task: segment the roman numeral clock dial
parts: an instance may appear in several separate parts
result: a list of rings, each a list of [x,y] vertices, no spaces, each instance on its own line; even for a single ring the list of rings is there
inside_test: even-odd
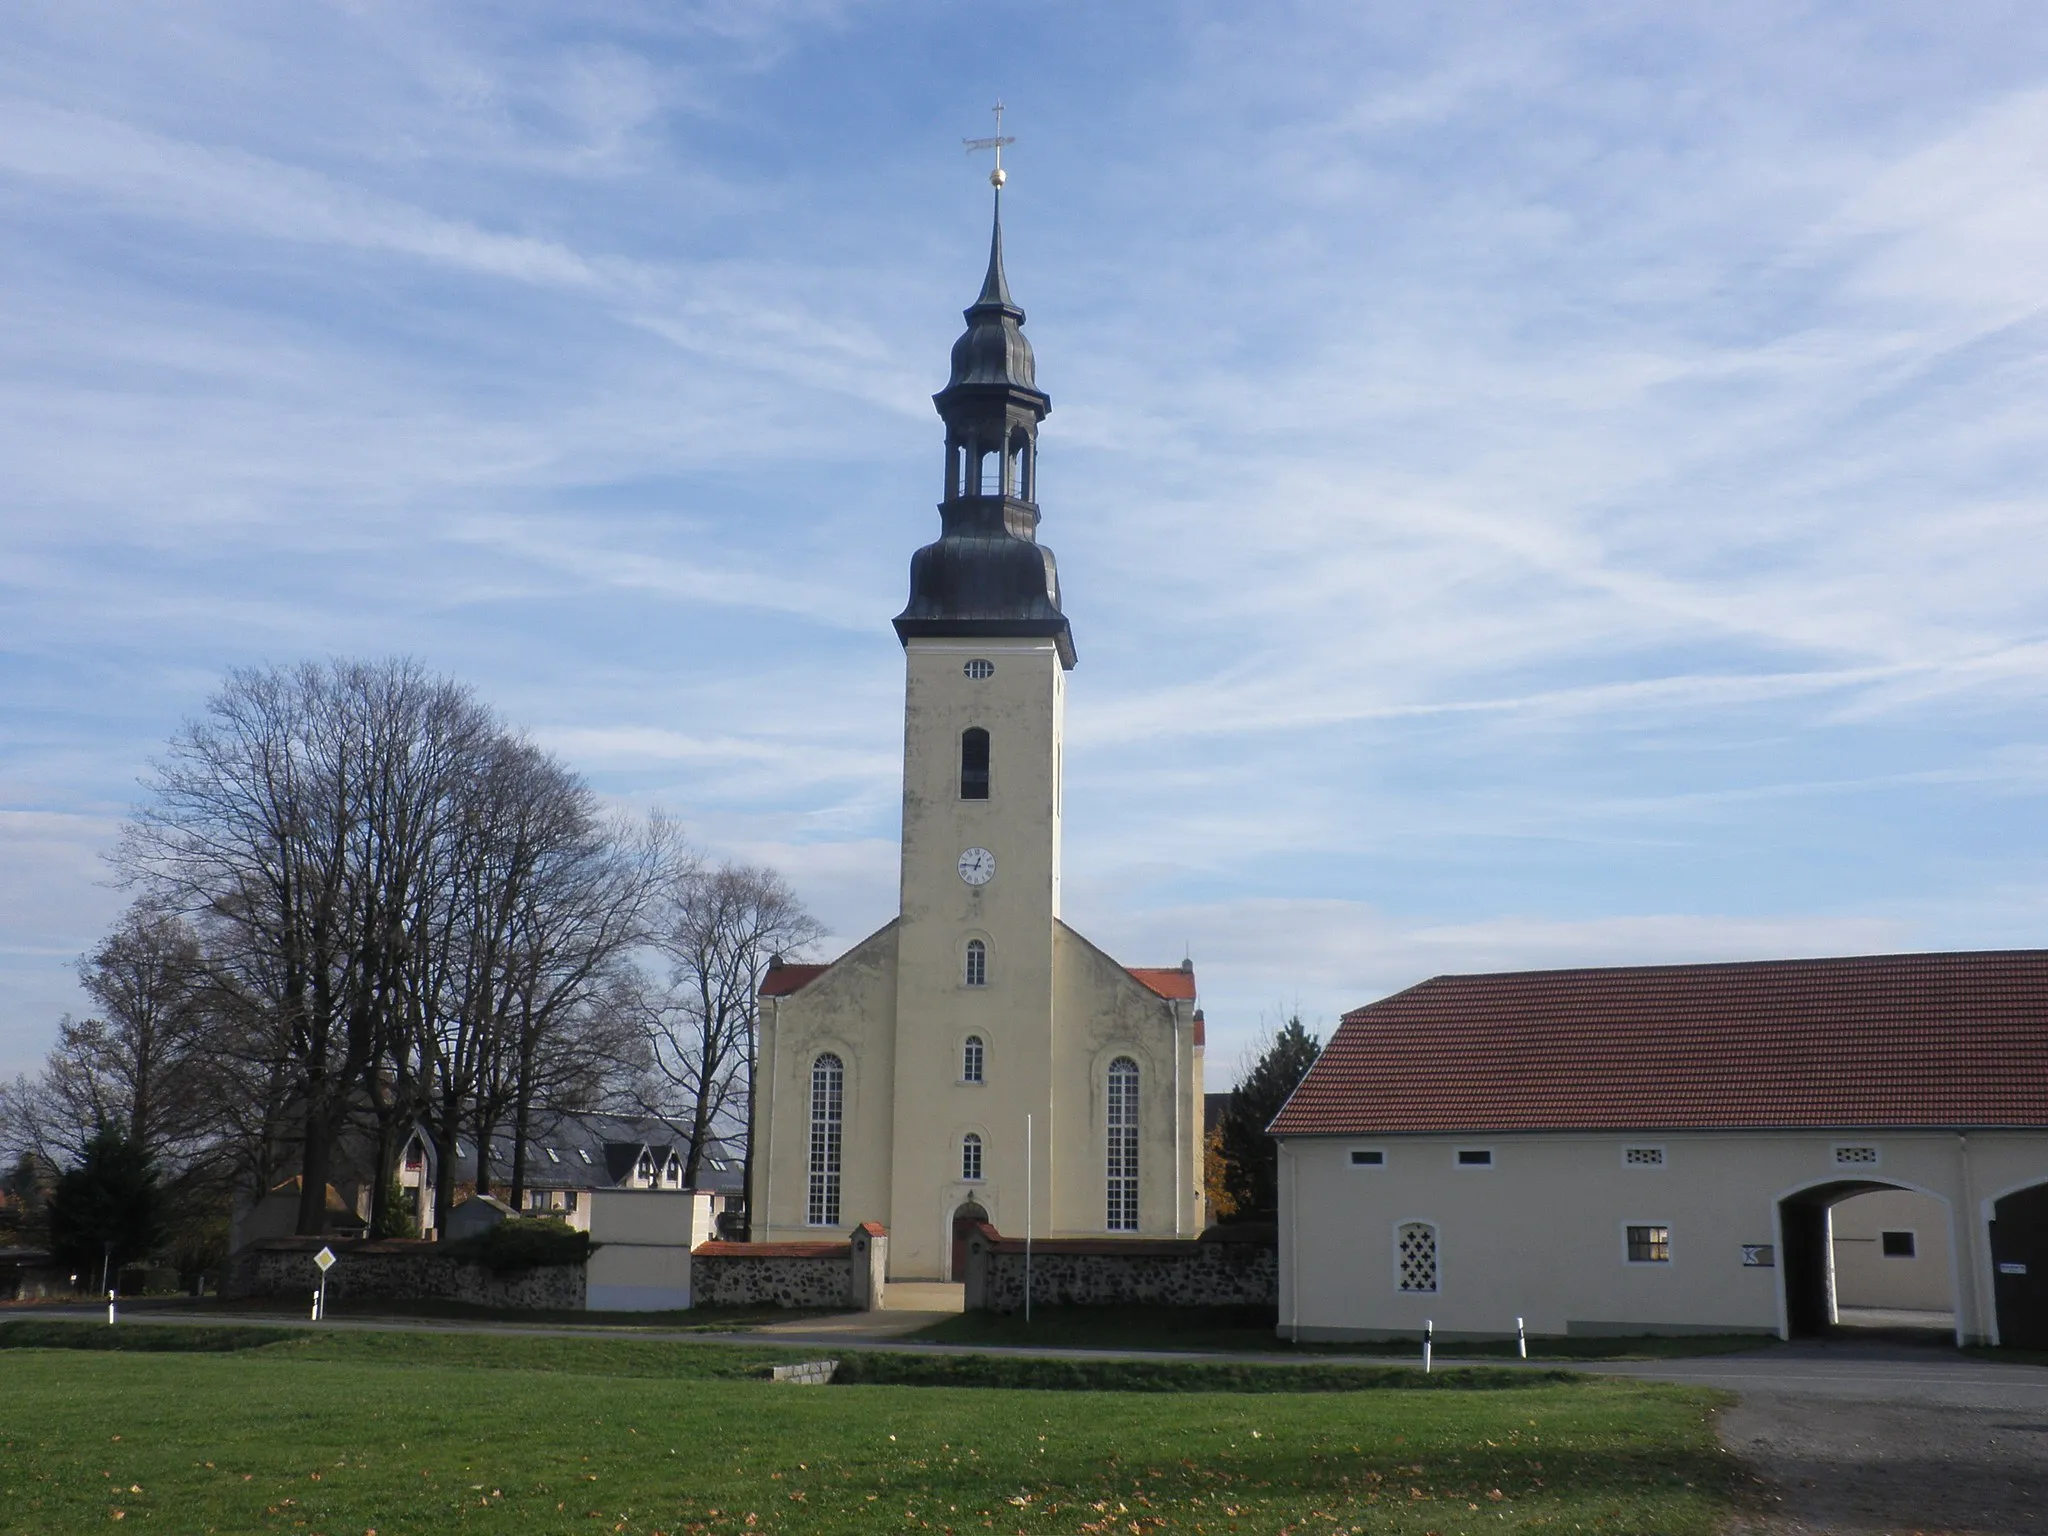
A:
[[[996,867],[994,855],[986,848],[972,847],[962,853],[958,862],[958,871],[961,879],[969,885],[977,887],[985,885],[992,879]]]

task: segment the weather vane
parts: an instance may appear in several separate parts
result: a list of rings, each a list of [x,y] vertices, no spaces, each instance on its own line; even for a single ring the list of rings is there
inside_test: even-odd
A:
[[[993,137],[963,139],[963,144],[969,154],[985,150],[994,150],[995,164],[990,174],[990,184],[1000,190],[1007,178],[1002,166],[1002,148],[1015,142],[1015,137],[1002,135],[1002,118],[1005,106],[999,99],[992,108],[995,118],[996,133]]]

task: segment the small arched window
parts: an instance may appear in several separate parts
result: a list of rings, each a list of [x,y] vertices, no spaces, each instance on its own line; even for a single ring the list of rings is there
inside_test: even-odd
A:
[[[960,763],[960,798],[985,800],[990,797],[990,739],[988,731],[980,727],[970,727],[962,733]]]
[[[962,1069],[962,1081],[969,1083],[982,1083],[984,1079],[985,1049],[983,1039],[977,1035],[969,1035],[963,1044]]]
[[[980,1182],[983,1176],[983,1146],[981,1136],[971,1132],[963,1137],[961,1144],[961,1180],[969,1182]]]
[[[1138,1229],[1138,1152],[1139,1148],[1138,1099],[1139,1068],[1133,1059],[1120,1056],[1109,1065],[1107,1115],[1107,1226],[1109,1231],[1134,1231]]]
[[[807,1220],[813,1226],[837,1226],[840,1216],[844,1066],[837,1054],[825,1053],[815,1059],[811,1077],[811,1102]]]
[[[1410,1293],[1434,1293],[1438,1291],[1439,1269],[1437,1234],[1435,1227],[1429,1223],[1414,1222],[1401,1225],[1396,1232],[1396,1273],[1398,1290]]]
[[[964,985],[971,987],[984,987],[987,983],[987,946],[981,939],[969,939],[965,945],[963,975]]]

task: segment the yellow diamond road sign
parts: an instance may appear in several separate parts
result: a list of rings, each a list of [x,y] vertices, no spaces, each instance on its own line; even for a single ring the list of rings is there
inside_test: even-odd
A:
[[[323,1274],[337,1262],[337,1257],[330,1248],[324,1247],[314,1256],[314,1263]]]

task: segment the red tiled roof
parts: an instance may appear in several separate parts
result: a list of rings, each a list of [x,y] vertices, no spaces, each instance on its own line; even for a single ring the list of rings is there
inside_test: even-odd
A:
[[[799,990],[830,967],[826,964],[802,964],[786,963],[772,968],[766,973],[760,989],[760,995],[766,997],[786,996]]]
[[[1346,1015],[1328,1046],[1271,1127],[1275,1134],[1581,1129],[1825,1127],[2048,1127],[2048,949],[1561,971],[1439,977]]]
[[[1171,1000],[1193,1000],[1197,995],[1193,970],[1179,967],[1163,968],[1149,968],[1127,967],[1129,974],[1158,996]]]
[[[850,1240],[814,1242],[797,1241],[777,1242],[741,1242],[721,1240],[706,1240],[692,1250],[692,1257],[710,1258],[768,1259],[773,1258],[820,1258],[847,1257],[851,1251]]]

